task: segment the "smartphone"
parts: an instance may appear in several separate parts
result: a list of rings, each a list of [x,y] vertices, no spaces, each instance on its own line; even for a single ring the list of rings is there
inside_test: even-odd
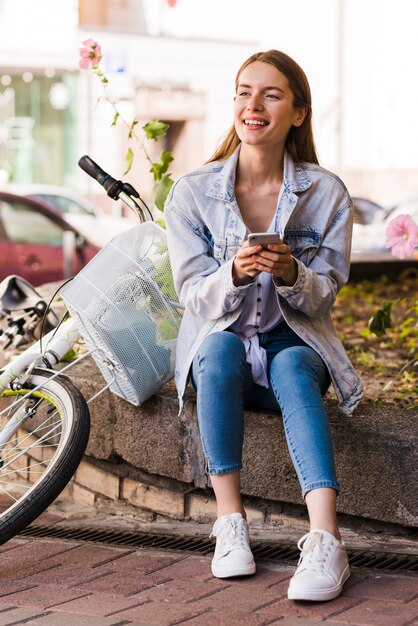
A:
[[[264,232],[262,233],[251,233],[248,238],[249,246],[262,245],[265,249],[271,243],[278,244],[283,243],[279,233],[275,232]]]

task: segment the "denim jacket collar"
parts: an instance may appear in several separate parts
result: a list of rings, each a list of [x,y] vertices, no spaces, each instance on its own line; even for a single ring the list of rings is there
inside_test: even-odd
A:
[[[233,202],[235,199],[235,187],[236,171],[241,145],[239,144],[232,155],[223,163],[223,167],[219,169],[219,171],[212,185],[205,195],[228,202]],[[285,151],[284,160],[284,189],[290,194],[304,191],[310,187],[312,182],[300,164],[294,162],[288,151]]]

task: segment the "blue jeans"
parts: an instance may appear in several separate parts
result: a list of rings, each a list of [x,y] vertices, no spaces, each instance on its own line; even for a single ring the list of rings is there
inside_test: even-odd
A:
[[[255,408],[278,412],[282,414],[288,449],[301,486],[303,497],[310,490],[322,487],[334,488],[337,492],[341,489],[336,476],[331,430],[322,398],[330,384],[329,374],[320,356],[283,322],[271,331],[260,335],[260,345],[267,351],[268,373],[270,386],[267,390],[253,382],[243,343],[239,337],[229,331],[213,332],[203,341],[194,359],[192,367],[192,378],[197,394],[197,410],[202,443],[210,475],[217,475],[241,470],[242,465],[242,449],[244,433],[244,408]]]

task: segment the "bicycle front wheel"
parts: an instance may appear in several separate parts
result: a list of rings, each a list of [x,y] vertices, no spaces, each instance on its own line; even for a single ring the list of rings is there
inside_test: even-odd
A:
[[[47,370],[35,369],[22,389],[4,391],[0,398],[0,438],[11,425],[11,419],[19,424],[19,429],[7,439],[0,452],[0,545],[8,540],[37,518],[56,498],[69,482],[82,458],[88,441],[90,426],[89,410],[84,397],[68,378]]]

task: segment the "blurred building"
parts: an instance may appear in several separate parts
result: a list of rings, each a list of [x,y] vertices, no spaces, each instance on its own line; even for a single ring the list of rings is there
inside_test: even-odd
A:
[[[100,66],[109,81],[106,91],[109,97],[117,102],[118,110],[129,123],[135,118],[139,122],[137,129],[150,120],[159,119],[170,124],[168,135],[159,142],[148,142],[147,148],[153,158],[164,149],[173,151],[175,160],[171,169],[175,178],[205,160],[214,149],[220,135],[231,123],[234,73],[242,60],[254,50],[255,42],[228,41],[211,38],[181,38],[165,32],[164,23],[176,9],[173,2],[156,0],[151,3],[144,0],[67,0],[63,3],[52,0],[0,0],[0,170],[6,171],[14,182],[41,182],[67,185],[99,197],[103,195],[77,166],[78,157],[87,153],[114,176],[120,177],[124,171],[124,160],[128,144],[127,130],[120,121],[112,127],[114,112],[104,97],[103,85],[93,72],[79,69],[79,48],[83,40],[91,37],[101,44],[104,56]],[[138,148],[134,166],[126,178],[148,195],[152,185],[149,167]],[[231,106],[228,111],[224,106],[225,93],[229,94]]]
[[[102,69],[109,80],[108,95],[118,101],[118,109],[129,122],[136,118],[140,125],[156,117],[170,124],[170,131],[162,143],[148,145],[151,155],[158,155],[163,147],[174,151],[173,178],[207,160],[231,122],[235,72],[243,60],[256,50],[276,47],[289,53],[305,68],[313,91],[315,132],[322,164],[341,175],[354,195],[367,195],[387,205],[417,193],[416,175],[418,156],[413,139],[418,135],[418,118],[407,111],[418,96],[418,82],[414,78],[413,59],[418,57],[418,43],[414,31],[418,10],[416,0],[315,0],[258,0],[257,4],[246,0],[35,0],[0,0],[0,177],[8,175],[16,182],[41,182],[67,185],[102,199],[103,195],[77,166],[78,157],[86,153],[116,177],[123,174],[128,132],[120,123],[112,127],[113,109],[103,98],[103,86],[93,72],[78,69],[80,42],[93,37],[103,47]],[[147,195],[153,184],[140,150],[128,178]]]

